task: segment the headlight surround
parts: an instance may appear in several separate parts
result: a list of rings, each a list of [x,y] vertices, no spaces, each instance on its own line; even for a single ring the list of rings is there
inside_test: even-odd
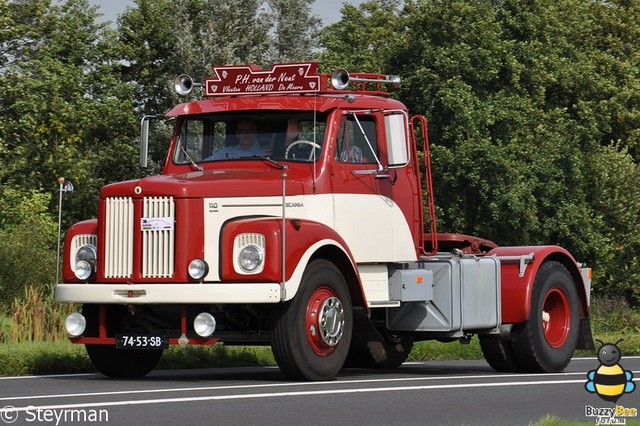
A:
[[[97,255],[96,247],[90,244],[86,244],[79,248],[75,254],[74,265],[73,269],[76,277],[81,280],[86,280],[90,278],[92,274],[96,271]]]
[[[266,240],[264,235],[255,233],[244,233],[236,236],[234,242],[234,269],[238,274],[247,275],[261,273],[265,265]]]

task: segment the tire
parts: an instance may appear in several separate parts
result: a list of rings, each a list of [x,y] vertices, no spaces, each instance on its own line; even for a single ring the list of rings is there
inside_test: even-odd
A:
[[[289,378],[295,380],[324,381],[332,379],[343,366],[351,342],[353,318],[350,297],[344,277],[334,264],[321,259],[310,262],[303,275],[301,285],[294,299],[276,308],[272,334],[272,351],[280,369]]]
[[[136,349],[116,349],[114,345],[106,345],[86,344],[85,348],[91,361],[98,371],[106,376],[114,378],[131,378],[144,376],[154,369],[162,355],[163,349],[156,349],[144,350]],[[83,315],[87,320],[88,325],[86,334],[89,336],[98,336],[98,306],[94,305],[84,305],[82,311]],[[107,330],[110,335],[115,334],[119,329],[119,307],[116,306],[107,308]]]
[[[510,342],[499,337],[500,336],[481,335],[479,337],[481,350],[487,363],[495,370],[499,372],[519,372],[522,370],[518,364]]]
[[[163,350],[144,350],[124,349],[120,350],[110,345],[91,345],[87,344],[85,346],[90,359],[98,371],[106,376],[114,378],[132,378],[144,376],[154,369],[162,355]]]
[[[513,349],[518,365],[526,372],[561,372],[569,363],[576,347],[579,331],[579,301],[576,288],[572,278],[566,267],[557,261],[547,261],[539,269],[535,279],[531,301],[531,311],[528,319],[517,338],[513,343]]]
[[[353,342],[344,366],[358,368],[394,369],[400,367],[406,360],[410,354],[413,347],[414,338],[405,336],[390,336],[390,339],[385,338],[378,340]]]
[[[393,369],[398,367],[404,363],[410,354],[415,340],[413,336],[402,336],[394,335],[387,330],[378,330],[371,323],[363,309],[354,309],[354,327],[350,349],[344,366],[350,368],[366,368]]]

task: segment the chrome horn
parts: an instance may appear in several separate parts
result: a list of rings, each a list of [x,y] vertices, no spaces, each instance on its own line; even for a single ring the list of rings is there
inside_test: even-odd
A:
[[[194,87],[198,87],[202,86],[202,83],[195,83],[191,77],[186,74],[181,74],[176,77],[174,81],[174,87],[177,93],[181,96],[186,96],[190,94]]]
[[[393,85],[400,85],[400,77],[395,75],[380,75],[381,78],[367,78],[351,77],[347,71],[343,69],[338,69],[332,74],[331,79],[332,86],[337,90],[343,90],[347,88],[348,84],[352,82],[389,83]]]

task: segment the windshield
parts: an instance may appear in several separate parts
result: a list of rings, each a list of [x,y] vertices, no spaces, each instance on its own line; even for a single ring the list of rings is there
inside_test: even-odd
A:
[[[185,164],[256,157],[268,157],[274,160],[286,160],[308,162],[318,159],[324,142],[326,126],[326,115],[310,112],[289,111],[267,112],[244,112],[238,113],[211,114],[186,117],[181,121],[176,148],[172,160],[177,164]]]

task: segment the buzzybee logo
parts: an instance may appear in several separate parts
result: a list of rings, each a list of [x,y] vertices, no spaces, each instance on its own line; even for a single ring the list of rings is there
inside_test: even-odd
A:
[[[625,393],[632,393],[635,389],[635,385],[633,382],[633,372],[623,369],[619,362],[621,359],[621,352],[617,345],[622,339],[614,343],[604,343],[599,340],[595,340],[602,345],[598,351],[598,359],[601,364],[596,370],[592,370],[587,373],[588,380],[585,385],[586,390],[591,393],[595,393],[602,399],[606,401],[617,403],[618,399]]]
[[[614,403],[615,407],[600,408],[589,405],[585,406],[585,416],[596,418],[596,424],[626,424],[626,417],[637,417],[637,408],[627,408],[617,403],[621,396],[627,393],[632,393],[636,388],[631,371],[625,369],[619,364],[622,357],[620,348],[617,346],[622,340],[612,343],[605,343],[596,339],[601,345],[598,351],[598,360],[601,364],[598,368],[587,373],[588,381],[584,384],[587,392],[597,394],[602,400]]]

